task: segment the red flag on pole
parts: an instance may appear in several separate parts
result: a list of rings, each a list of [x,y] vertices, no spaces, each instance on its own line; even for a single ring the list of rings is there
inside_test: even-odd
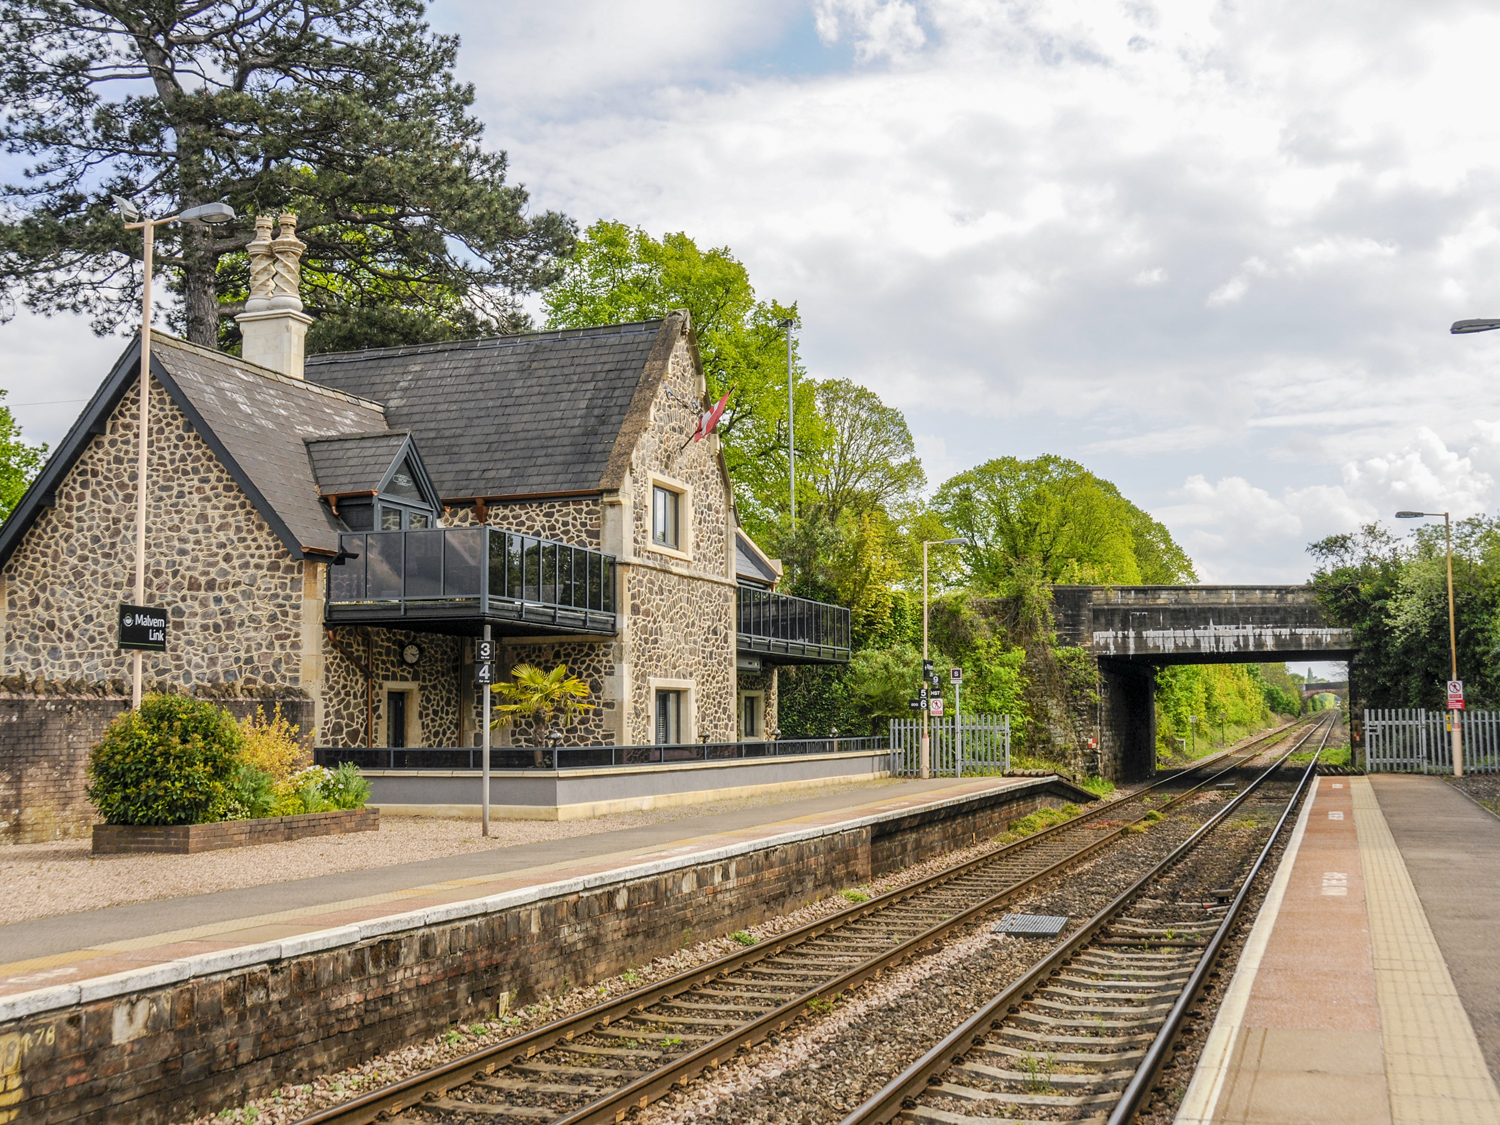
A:
[[[735,388],[731,387],[711,410],[701,415],[697,428],[692,436],[691,441],[701,441],[713,432],[726,408],[729,399]]]

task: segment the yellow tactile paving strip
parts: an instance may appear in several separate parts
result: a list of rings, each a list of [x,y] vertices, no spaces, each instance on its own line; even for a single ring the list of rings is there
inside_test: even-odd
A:
[[[1500,1121],[1500,1096],[1484,1062],[1481,1050],[1398,848],[1366,777],[1350,778],[1364,879],[1393,1125],[1497,1125]]]

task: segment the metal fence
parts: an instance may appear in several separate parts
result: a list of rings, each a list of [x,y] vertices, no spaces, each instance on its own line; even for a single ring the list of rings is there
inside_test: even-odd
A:
[[[858,738],[795,739],[667,745],[557,747],[492,747],[490,757],[493,770],[592,768],[749,759],[830,753],[855,753],[887,750],[888,743],[882,736]],[[394,769],[479,770],[482,766],[482,748],[436,747],[432,748],[316,748],[315,764],[333,767],[348,761],[364,769]]]
[[[1004,774],[1010,767],[1010,716],[978,714],[931,719],[931,771],[933,776],[987,776]],[[892,719],[890,723],[891,771],[894,776],[920,776],[920,748],[923,723],[921,719]]]
[[[1500,713],[1479,711],[1461,712],[1430,711],[1423,709],[1365,709],[1364,714],[1365,768],[1371,772],[1453,773],[1451,734],[1447,719],[1451,713],[1460,724],[1464,772],[1500,772]]]

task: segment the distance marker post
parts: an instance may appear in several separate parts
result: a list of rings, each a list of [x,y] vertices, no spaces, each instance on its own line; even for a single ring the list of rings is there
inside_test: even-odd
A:
[[[483,640],[475,644],[475,671],[476,685],[483,693],[482,775],[482,835],[488,838],[490,823],[491,715],[491,691],[494,675],[495,645],[491,637],[491,625],[485,623]]]

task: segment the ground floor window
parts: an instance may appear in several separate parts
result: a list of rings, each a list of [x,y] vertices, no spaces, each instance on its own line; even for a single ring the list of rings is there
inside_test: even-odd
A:
[[[656,695],[656,742],[660,745],[676,744],[682,741],[682,692],[678,690],[657,690]]]
[[[764,724],[764,696],[759,693],[746,693],[741,696],[741,738],[747,740],[757,740],[765,737]]]

